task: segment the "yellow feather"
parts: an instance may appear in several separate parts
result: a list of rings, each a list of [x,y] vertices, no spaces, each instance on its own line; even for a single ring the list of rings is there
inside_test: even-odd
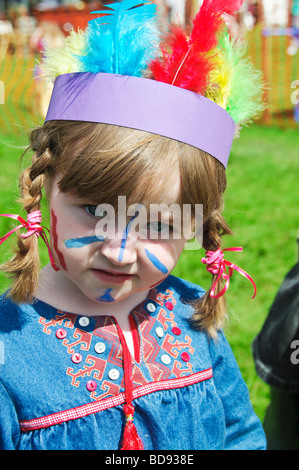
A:
[[[213,52],[214,56],[214,67],[211,72],[209,78],[209,85],[206,91],[205,96],[215,102],[220,106],[226,110],[227,101],[230,93],[231,74],[231,69],[219,50]]]
[[[45,51],[45,56],[41,65],[43,74],[48,81],[54,80],[58,75],[62,74],[78,72],[82,71],[80,63],[75,56],[82,54],[86,43],[86,34],[85,30],[80,30],[77,32],[72,30],[69,36],[65,40],[65,44],[61,47],[50,49]]]

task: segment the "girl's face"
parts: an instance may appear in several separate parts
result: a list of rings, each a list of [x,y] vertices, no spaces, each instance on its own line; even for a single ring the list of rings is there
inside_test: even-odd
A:
[[[56,264],[60,267],[61,271],[86,297],[97,302],[108,303],[122,300],[139,292],[146,291],[158,284],[173,270],[187,241],[183,237],[177,238],[173,236],[171,225],[167,223],[168,214],[164,213],[159,219],[146,220],[141,229],[142,237],[133,226],[134,216],[126,217],[124,226],[118,226],[118,217],[113,221],[115,229],[101,236],[98,230],[99,224],[107,214],[97,205],[96,201],[83,200],[69,193],[61,193],[58,188],[57,180],[53,183],[50,199],[51,221],[51,245]],[[168,206],[178,201],[180,189],[179,185],[171,185],[166,194]],[[161,239],[162,234],[169,230],[169,238]]]

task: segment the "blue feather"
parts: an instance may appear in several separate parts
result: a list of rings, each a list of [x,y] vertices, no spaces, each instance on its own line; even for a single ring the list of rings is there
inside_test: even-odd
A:
[[[146,69],[148,63],[156,57],[158,48],[159,38],[159,32],[156,22],[155,5],[147,0],[142,2],[142,0],[123,0],[122,2],[110,4],[108,10],[99,10],[92,13],[105,14],[105,16],[91,20],[88,25],[87,32],[87,44],[83,55],[77,59],[81,61],[83,71],[95,73],[110,73],[134,76],[142,76],[142,72]]]

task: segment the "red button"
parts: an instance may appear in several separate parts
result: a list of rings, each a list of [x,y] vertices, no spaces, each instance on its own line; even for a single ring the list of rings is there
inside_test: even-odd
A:
[[[190,360],[190,356],[189,353],[185,352],[184,351],[181,355],[181,359],[185,362],[188,362]]]
[[[86,387],[88,391],[92,391],[96,390],[97,386],[97,383],[93,380],[91,380],[87,382]]]
[[[172,329],[172,333],[176,335],[180,335],[181,333],[181,329],[178,327],[173,327]]]
[[[167,301],[165,303],[165,307],[169,310],[173,310],[174,306],[171,302]]]
[[[81,362],[82,360],[82,355],[79,353],[74,353],[71,358],[72,362],[77,364]]]
[[[61,328],[62,329],[58,329],[56,332],[56,337],[59,339],[64,339],[66,336],[67,335],[66,330],[65,330]]]

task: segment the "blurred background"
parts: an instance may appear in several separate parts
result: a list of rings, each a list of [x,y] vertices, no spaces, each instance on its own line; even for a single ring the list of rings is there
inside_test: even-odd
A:
[[[244,246],[243,254],[231,254],[230,260],[250,273],[257,284],[258,296],[252,301],[251,285],[240,275],[233,276],[227,297],[230,317],[226,333],[247,384],[255,411],[263,419],[270,399],[269,388],[257,377],[251,351],[252,340],[261,329],[278,289],[287,273],[298,260],[297,242],[299,197],[298,187],[299,121],[299,0],[244,0],[242,8],[236,15],[225,17],[231,36],[248,42],[249,55],[256,67],[262,71],[267,85],[264,98],[267,107],[260,119],[250,127],[242,129],[240,137],[234,143],[227,172],[228,188],[225,194],[225,217],[235,234],[225,241],[225,246]],[[89,12],[106,7],[115,1],[25,0],[14,1],[0,0],[0,213],[22,213],[16,201],[18,197],[18,178],[20,167],[20,157],[26,147],[30,130],[43,122],[51,90],[45,88],[37,74],[38,62],[46,46],[60,46],[64,38],[72,29],[83,28],[93,16]],[[201,0],[156,0],[161,27],[166,29],[169,23],[174,22],[190,27],[190,19],[199,9]],[[173,273],[208,288],[210,284],[210,276],[200,263],[203,252],[185,251]],[[12,236],[0,249],[0,263],[10,256],[14,241]],[[15,225],[10,219],[0,217],[0,238]],[[0,280],[0,291],[4,292],[10,283],[2,274]],[[48,263],[48,256],[45,248],[41,242],[42,263]],[[43,202],[44,225],[49,226],[46,203]],[[30,164],[30,158],[26,157],[22,165]]]
[[[99,2],[91,0],[86,2],[73,0],[0,0],[0,78],[2,82],[0,92],[0,104],[17,103],[21,107],[16,116],[16,124],[26,122],[30,115],[38,113],[44,114],[47,98],[43,96],[41,84],[38,79],[31,81],[31,73],[36,61],[42,54],[45,46],[58,47],[71,29],[84,28],[92,17],[91,12],[100,8],[104,8],[115,0]],[[232,35],[246,39],[249,43],[249,53],[255,65],[263,71],[265,79],[270,86],[264,96],[269,106],[263,116],[264,122],[268,124],[275,123],[282,125],[294,126],[299,120],[299,110],[295,105],[296,91],[299,87],[296,81],[299,77],[298,69],[299,25],[299,0],[245,0],[241,9],[235,16],[227,17],[227,24]],[[198,10],[202,0],[155,0],[162,27],[166,28],[168,23],[175,22],[186,25],[187,31],[190,24],[190,19]],[[10,125],[1,113],[0,118],[0,126],[5,129]]]

